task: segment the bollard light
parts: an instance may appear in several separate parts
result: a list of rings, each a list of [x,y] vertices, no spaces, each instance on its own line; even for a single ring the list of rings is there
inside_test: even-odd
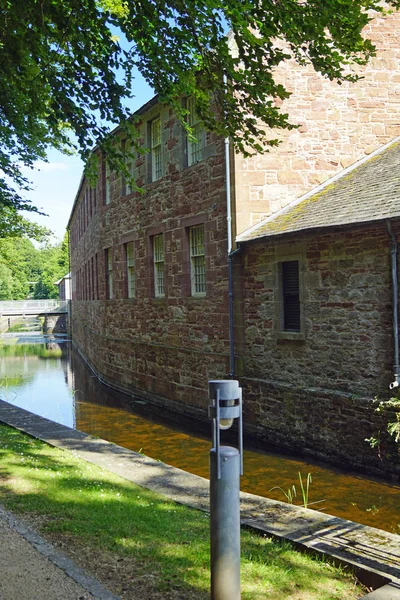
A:
[[[240,476],[243,472],[242,411],[242,391],[237,380],[211,380],[209,384],[209,397],[211,401],[209,408],[209,416],[212,420],[212,432],[213,446],[210,452],[210,518],[211,600],[240,600]],[[236,418],[238,422],[238,448],[220,445],[220,432],[231,427]]]
[[[212,421],[212,435],[213,447],[216,451],[218,462],[220,464],[220,431],[229,429],[233,424],[234,419],[238,419],[238,447],[241,465],[240,474],[243,475],[243,437],[242,414],[242,391],[237,380],[209,380],[209,397],[212,403],[208,408],[208,414]],[[220,476],[220,468],[218,468],[218,479]]]

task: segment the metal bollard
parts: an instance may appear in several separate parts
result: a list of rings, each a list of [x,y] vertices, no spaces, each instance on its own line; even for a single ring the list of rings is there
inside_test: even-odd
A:
[[[209,406],[209,414],[213,421],[213,447],[210,452],[210,532],[211,554],[210,558],[211,570],[211,600],[240,600],[240,476],[243,470],[242,465],[242,394],[237,381],[227,380],[209,381],[209,394],[213,404]],[[229,446],[220,446],[220,430],[229,428],[235,418],[239,419],[239,449]]]
[[[221,446],[219,458],[214,447],[210,452],[210,529],[211,551],[211,600],[240,600],[240,499],[239,495],[240,487],[240,456],[237,449],[229,446]],[[218,468],[217,463],[220,459],[220,478],[217,477]]]

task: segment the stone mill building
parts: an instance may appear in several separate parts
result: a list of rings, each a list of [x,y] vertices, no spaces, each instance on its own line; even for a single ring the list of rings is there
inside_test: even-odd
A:
[[[340,86],[289,60],[276,74],[292,93],[282,108],[299,128],[278,134],[282,143],[265,154],[246,158],[233,152],[223,139],[204,130],[189,99],[190,117],[198,143],[191,142],[169,107],[154,98],[138,111],[140,138],[150,152],[137,155],[130,168],[143,193],[132,190],[120,176],[110,171],[103,156],[95,189],[82,177],[69,222],[72,284],[72,332],[74,344],[104,382],[172,410],[203,419],[207,412],[207,380],[235,376],[244,388],[245,432],[270,445],[375,472],[398,474],[397,455],[389,443],[380,456],[364,441],[382,425],[374,409],[374,397],[389,398],[389,384],[395,382],[394,361],[392,256],[400,233],[400,144],[400,13],[374,19],[366,31],[377,46],[377,54],[363,70],[363,79]]]

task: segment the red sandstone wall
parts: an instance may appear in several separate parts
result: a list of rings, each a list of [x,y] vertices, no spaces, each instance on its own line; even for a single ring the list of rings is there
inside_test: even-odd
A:
[[[293,242],[275,238],[246,244],[244,254],[244,322],[246,342],[246,372],[249,377],[261,377],[278,382],[306,387],[329,388],[371,397],[380,392],[386,393],[390,381],[390,366],[392,361],[391,328],[391,288],[389,238],[384,224],[340,233],[299,237]],[[304,294],[305,341],[279,339],[276,312],[279,300],[277,276],[278,261],[292,258],[302,260],[302,282]]]
[[[360,68],[363,79],[355,83],[338,84],[325,79],[311,68],[300,67],[295,61],[285,62],[276,72],[277,78],[293,95],[282,104],[282,111],[288,113],[292,123],[299,125],[299,129],[290,132],[274,131],[270,135],[281,140],[279,147],[270,150],[268,154],[247,159],[237,155],[235,160],[237,232],[242,232],[332,176],[389,141],[400,133],[400,11],[384,18],[378,17],[366,27],[365,34],[377,46],[377,55],[365,66]]]
[[[223,142],[208,134],[202,162],[190,167],[184,167],[185,138],[181,127],[166,108],[161,109],[164,177],[158,181],[144,185],[145,192],[123,196],[121,178],[112,178],[112,202],[104,206],[104,172],[97,189],[97,208],[77,238],[74,232],[78,227],[78,216],[71,221],[71,235],[76,242],[72,245],[71,261],[74,280],[79,282],[80,292],[73,303],[73,337],[80,349],[106,379],[123,387],[188,404],[199,404],[206,410],[208,379],[226,376],[229,368],[227,269],[227,239],[225,209],[225,183]],[[190,296],[188,226],[204,222],[206,263],[206,296],[198,298]],[[165,237],[165,272],[166,298],[154,298],[151,236],[162,231]],[[136,258],[136,298],[126,299],[126,272],[122,245],[128,241],[134,241]],[[114,299],[106,299],[105,248],[113,248],[113,284],[115,295]],[[142,185],[146,179],[146,157],[139,156],[136,163],[136,177]],[[156,105],[145,117],[141,126],[144,141],[147,121],[159,113],[160,107]],[[85,202],[85,184],[74,212],[79,215]],[[92,259],[95,266],[93,278]]]
[[[390,398],[388,386],[392,379],[393,356],[390,257],[389,239],[384,223],[320,235],[266,239],[246,244],[242,250],[243,271],[244,341],[242,384],[244,388],[245,418],[251,428],[270,443],[320,456],[331,461],[353,464],[359,468],[372,468],[400,472],[398,454],[392,447],[393,455],[380,463],[376,450],[371,450],[365,440],[381,428],[386,437],[381,417],[374,412],[373,401],[375,396],[384,399]],[[302,281],[304,296],[305,340],[280,339],[278,332],[277,306],[279,301],[277,269],[279,260],[302,260]]]

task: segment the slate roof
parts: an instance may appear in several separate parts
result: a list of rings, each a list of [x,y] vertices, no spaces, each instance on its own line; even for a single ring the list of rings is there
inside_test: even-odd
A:
[[[400,216],[400,137],[336,175],[320,186],[293,202],[277,213],[239,235],[237,241],[248,241],[253,239],[306,231],[381,220]]]

